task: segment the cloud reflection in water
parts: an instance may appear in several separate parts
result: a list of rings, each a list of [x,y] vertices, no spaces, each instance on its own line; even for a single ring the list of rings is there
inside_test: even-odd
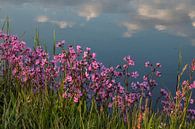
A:
[[[0,0],[0,8],[4,9],[4,5],[8,5],[12,4],[14,6],[26,6],[30,5],[39,6],[42,8],[42,12],[39,12],[35,18],[37,22],[54,24],[63,29],[72,27],[80,22],[78,19],[74,21],[67,19],[63,20],[63,19],[48,18],[51,17],[50,11],[51,12],[59,11],[68,8],[65,13],[53,13],[56,15],[62,15],[66,14],[82,17],[86,19],[86,23],[93,19],[101,17],[104,14],[112,14],[121,15],[125,17],[116,20],[116,25],[124,28],[127,30],[123,34],[124,37],[132,37],[136,33],[140,31],[154,29],[161,32],[165,32],[174,35],[187,38],[192,41],[193,44],[195,44],[195,0],[138,0],[140,1],[132,0],[54,0],[56,1],[50,0],[27,0],[29,1],[23,0]],[[49,13],[45,15],[45,12]]]

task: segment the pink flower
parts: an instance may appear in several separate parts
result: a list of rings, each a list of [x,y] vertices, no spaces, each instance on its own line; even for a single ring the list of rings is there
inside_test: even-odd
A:
[[[92,64],[93,67],[96,71],[99,67],[99,65],[97,61],[93,61]]]
[[[161,72],[157,71],[156,72],[156,77],[161,77]]]
[[[150,66],[150,62],[148,60],[146,63],[145,61],[145,66],[146,68]]]
[[[163,66],[159,63],[156,63],[156,67],[159,68]]]
[[[135,64],[134,60],[129,56],[127,56],[123,58],[124,62],[125,60],[129,66],[134,66]]]
[[[195,59],[193,59],[191,66],[191,70],[194,71],[195,71]]]
[[[64,46],[65,42],[65,40],[64,40],[57,42],[56,46],[57,48],[62,47]]]
[[[88,54],[88,52],[86,51],[84,51],[83,56],[83,58],[87,58]]]
[[[87,46],[86,50],[89,51],[92,49],[88,47]]]
[[[125,69],[129,68],[128,67],[128,65],[124,64],[123,67]]]
[[[182,83],[182,86],[186,86],[188,83],[185,79]]]
[[[72,82],[72,77],[71,76],[67,76],[66,79],[66,80],[68,83]]]
[[[82,46],[78,45],[75,47],[77,48],[77,52],[80,53],[82,52],[81,47]]]
[[[96,58],[96,53],[92,53],[92,58]]]
[[[194,80],[192,84],[190,84],[189,88],[190,86],[190,90],[191,89],[195,88],[195,82]]]
[[[144,82],[145,81],[149,80],[148,79],[148,78],[145,74],[143,77]]]
[[[85,76],[88,80],[89,78],[89,74],[86,70],[85,75]]]
[[[78,103],[79,99],[78,97],[74,96],[74,102],[77,103]]]
[[[132,78],[136,78],[139,77],[139,74],[136,70],[135,72],[131,72],[131,76]]]
[[[195,102],[195,100],[194,99],[190,99],[190,104],[194,104]]]

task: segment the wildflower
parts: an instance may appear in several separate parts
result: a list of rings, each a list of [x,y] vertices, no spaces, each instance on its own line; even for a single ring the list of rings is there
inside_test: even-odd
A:
[[[148,79],[147,75],[144,75],[143,78],[144,81],[147,81]]]
[[[68,83],[72,82],[72,77],[67,75],[66,80]]]
[[[96,53],[92,53],[92,58],[96,58]]]
[[[78,103],[79,99],[78,97],[74,96],[74,102],[77,103]]]
[[[73,47],[71,46],[68,47],[68,48],[71,55],[75,55],[76,53]]]
[[[99,65],[97,61],[93,61],[92,64],[93,67],[96,71],[99,67]]]
[[[160,63],[156,63],[156,67],[158,68],[162,67]]]
[[[86,49],[87,51],[91,51],[91,48],[87,47]]]
[[[192,84],[190,84],[189,88],[190,86],[190,90],[191,89],[195,88],[195,82],[194,80]]]
[[[80,45],[77,45],[76,48],[78,54],[81,54],[82,52],[82,50]]]
[[[150,66],[150,62],[148,60],[146,63],[145,61],[145,66],[146,68]]]
[[[127,66],[129,65],[125,64],[123,66],[124,69],[127,69],[129,67]]]
[[[195,120],[195,110],[193,109],[188,109],[187,116],[189,119],[194,120]]]
[[[58,48],[62,47],[61,48],[64,46],[65,42],[65,40],[61,40],[63,41],[60,41],[56,43],[56,47]]]
[[[131,72],[131,76],[132,78],[136,78],[140,75],[139,74],[136,70],[135,72]]]
[[[83,56],[83,58],[87,58],[88,54],[88,52],[86,51],[84,51]]]
[[[161,88],[160,92],[162,95],[163,96],[167,97],[169,94],[166,90]]]
[[[195,71],[195,59],[193,59],[191,66],[191,70],[194,71]]]
[[[188,85],[188,81],[185,80],[182,82],[182,86],[184,86]]]
[[[195,99],[190,99],[190,104],[194,104],[195,103]]]
[[[123,60],[126,61],[129,66],[134,66],[135,64],[134,60],[129,56],[126,56],[126,58],[125,56]]]
[[[161,77],[161,72],[157,71],[156,72],[156,77]]]
[[[132,82],[131,85],[132,89],[136,89],[135,90],[138,88],[136,83],[134,82]]]

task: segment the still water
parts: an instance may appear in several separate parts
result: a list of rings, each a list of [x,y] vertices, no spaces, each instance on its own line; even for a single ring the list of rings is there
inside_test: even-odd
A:
[[[93,51],[97,53],[98,60],[109,66],[114,66],[121,63],[123,57],[130,54],[136,61],[136,69],[142,74],[145,72],[144,67],[144,62],[148,60],[155,63],[159,62],[163,65],[162,72],[162,77],[159,82],[160,86],[173,90],[175,88],[178,54],[179,49],[182,49],[183,61],[185,63],[190,63],[195,56],[195,0],[0,0],[0,18],[1,26],[7,15],[10,19],[11,25],[10,29],[12,33],[19,35],[24,35],[22,39],[27,42],[28,46],[32,47],[36,28],[39,30],[41,41],[46,43],[49,49],[51,49],[53,40],[52,34],[54,29],[56,31],[57,39],[60,40],[65,39],[67,43],[75,45],[78,44],[84,47],[91,47]]]

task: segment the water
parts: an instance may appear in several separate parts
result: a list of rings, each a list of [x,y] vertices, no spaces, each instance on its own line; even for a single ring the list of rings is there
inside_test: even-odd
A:
[[[13,34],[21,35],[25,32],[23,39],[27,42],[28,46],[33,46],[33,38],[36,28],[39,29],[41,41],[46,43],[49,49],[51,49],[53,38],[52,33],[54,29],[57,35],[57,39],[60,40],[65,39],[67,43],[75,44],[79,44],[84,47],[91,47],[93,51],[97,53],[97,58],[107,66],[114,65],[121,63],[123,57],[130,54],[136,61],[136,69],[142,73],[144,72],[144,62],[148,60],[152,62],[160,62],[163,66],[162,71],[163,75],[160,82],[160,87],[165,87],[171,90],[174,90],[175,86],[178,61],[178,51],[181,47],[183,56],[183,62],[190,63],[193,57],[195,57],[195,0],[147,0],[84,0],[40,0],[0,0],[0,19],[2,24],[7,15],[11,20],[11,29]]]

